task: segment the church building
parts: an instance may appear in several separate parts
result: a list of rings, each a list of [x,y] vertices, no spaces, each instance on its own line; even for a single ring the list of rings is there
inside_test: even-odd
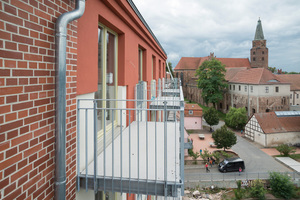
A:
[[[195,76],[196,69],[198,69],[205,60],[209,60],[213,58],[218,60],[225,65],[226,73],[225,78],[228,83],[228,88],[224,93],[223,100],[217,105],[217,109],[225,113],[232,107],[245,107],[249,117],[255,113],[261,113],[273,111],[282,111],[289,110],[290,98],[290,83],[281,78],[268,70],[268,49],[266,45],[266,40],[264,37],[261,20],[259,18],[257,25],[255,35],[250,52],[250,62],[248,58],[218,58],[212,53],[206,57],[182,57],[178,63],[174,70],[176,76],[182,79],[184,96],[190,100],[204,105],[203,99],[201,96],[201,91],[197,86],[197,81],[198,77]]]

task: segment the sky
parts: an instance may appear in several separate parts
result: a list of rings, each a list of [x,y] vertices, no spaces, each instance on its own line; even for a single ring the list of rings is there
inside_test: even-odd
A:
[[[262,24],[264,36],[267,41],[267,47],[269,51],[269,66],[278,68],[289,72],[293,71],[300,72],[300,0],[132,0],[164,49],[173,67],[176,66],[181,57],[204,57],[213,52],[216,57],[225,58],[249,58],[255,33],[257,22],[260,16]]]

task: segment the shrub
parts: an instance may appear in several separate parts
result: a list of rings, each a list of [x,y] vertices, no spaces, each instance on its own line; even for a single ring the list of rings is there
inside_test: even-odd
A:
[[[280,153],[282,155],[286,157],[288,157],[290,153],[294,153],[296,152],[295,148],[296,149],[295,147],[287,145],[288,144],[282,144],[276,147],[276,148]]]
[[[254,180],[251,185],[250,190],[251,197],[258,198],[259,200],[263,200],[265,199],[265,195],[266,191],[263,184],[261,180]]]
[[[281,174],[277,172],[271,172],[270,175],[270,186],[272,190],[272,192],[274,196],[286,199],[290,199],[294,196],[295,192],[295,188],[291,180],[289,179],[291,178],[286,175],[288,174]]]
[[[237,187],[238,187],[235,191],[234,189],[235,198],[238,200],[242,199],[244,195],[244,191],[241,187],[241,180],[239,180],[235,183],[237,183]]]
[[[212,155],[210,155],[208,150],[206,149],[204,149],[201,155],[200,155],[204,162],[207,162],[207,159]]]
[[[220,161],[221,156],[220,152],[216,151],[212,153],[212,155],[215,159],[215,161],[217,164],[221,162]]]

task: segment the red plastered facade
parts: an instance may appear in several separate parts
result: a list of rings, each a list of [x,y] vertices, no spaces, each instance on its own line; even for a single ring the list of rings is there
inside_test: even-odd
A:
[[[75,1],[63,0],[2,0],[0,4],[0,199],[54,199],[55,156],[55,22],[61,14],[75,9]],[[66,190],[66,199],[76,199],[76,118],[76,96],[97,91],[97,33],[98,23],[105,25],[118,34],[118,86],[127,86],[127,99],[134,99],[134,88],[138,80],[138,48],[142,46],[145,51],[145,59],[144,64],[145,68],[144,79],[149,84],[152,79],[164,78],[165,70],[166,55],[127,1],[123,0],[112,1],[108,0],[87,0],[85,12],[81,19],[68,23],[67,48],[67,92],[66,101],[67,105],[66,134],[66,171],[67,177]],[[155,59],[153,77],[151,70],[153,55]]]

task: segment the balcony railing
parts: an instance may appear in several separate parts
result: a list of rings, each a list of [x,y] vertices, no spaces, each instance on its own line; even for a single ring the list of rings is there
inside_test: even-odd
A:
[[[158,85],[153,80],[148,87],[145,82],[140,82],[137,86],[135,92],[136,99],[130,100],[78,99],[77,103],[78,123],[78,135],[77,140],[78,144],[77,165],[77,180],[78,188],[92,189],[95,191],[104,191],[150,195],[169,197],[179,197],[183,195],[184,185],[184,101],[179,81],[174,82],[158,81]],[[172,91],[168,93],[164,93],[164,91]]]

